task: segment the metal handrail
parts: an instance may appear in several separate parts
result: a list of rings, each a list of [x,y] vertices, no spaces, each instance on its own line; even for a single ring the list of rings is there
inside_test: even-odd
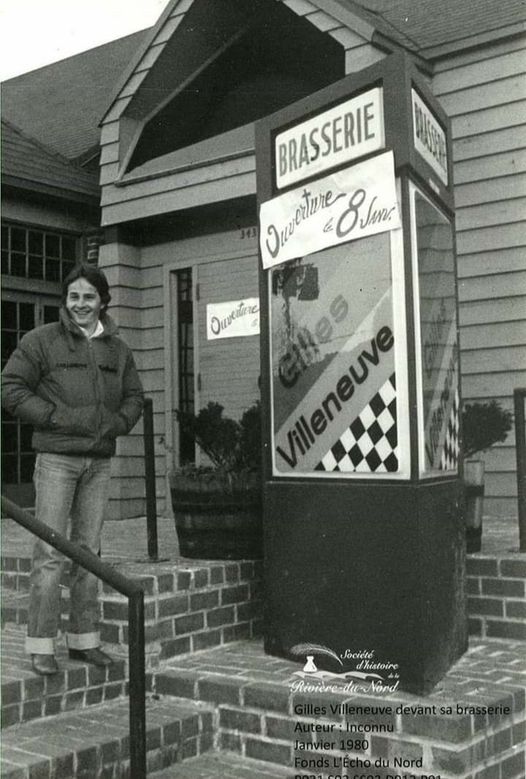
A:
[[[149,559],[153,562],[158,560],[157,510],[156,505],[156,484],[155,461],[154,433],[153,410],[153,402],[151,398],[144,397],[143,418],[144,457],[145,465],[146,509],[147,531],[147,542]]]
[[[98,556],[74,543],[33,516],[3,495],[1,501],[2,510],[6,515],[103,581],[128,598],[129,642],[128,646],[129,668],[130,763],[130,775],[135,779],[146,779],[145,673],[144,600],[144,591],[141,584],[121,574],[106,563],[102,562]]]
[[[525,410],[526,388],[516,388],[514,391],[514,412],[516,444],[517,480],[518,502],[519,540],[519,550],[526,553],[526,440],[525,417]]]

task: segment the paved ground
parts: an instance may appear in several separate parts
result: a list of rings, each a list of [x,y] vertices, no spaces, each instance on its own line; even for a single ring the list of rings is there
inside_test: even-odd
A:
[[[133,560],[148,561],[147,525],[145,516],[121,521],[107,521],[104,527],[102,543],[102,557],[107,560]],[[1,550],[3,556],[24,557],[31,556],[32,542],[30,533],[10,519],[3,519],[1,530]],[[158,557],[172,559],[178,557],[178,543],[173,519],[162,517],[157,520],[158,552]]]
[[[104,528],[102,546],[102,557],[108,560],[133,560],[148,562],[147,526],[145,517],[118,521],[106,521]],[[499,520],[485,517],[484,524],[481,555],[500,555],[514,553],[519,553],[519,542],[518,523],[516,519]],[[1,547],[3,556],[30,556],[32,545],[30,534],[11,520],[3,519],[1,530]],[[159,558],[173,559],[178,557],[178,544],[173,518],[159,517],[157,522],[158,550]]]

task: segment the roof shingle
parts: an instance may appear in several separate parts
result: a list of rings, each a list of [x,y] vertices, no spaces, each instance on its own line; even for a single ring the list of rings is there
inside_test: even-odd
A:
[[[99,123],[108,107],[108,101],[127,65],[146,42],[150,30],[144,30],[75,56],[6,81],[2,85],[2,115],[32,137],[71,160],[79,160],[91,150],[96,151],[99,143]],[[524,29],[526,17],[526,0],[402,0],[335,0],[345,9],[359,13],[385,36],[425,57],[428,49],[432,55],[437,47],[457,41],[460,45],[470,37],[519,25]]]
[[[413,41],[416,50],[425,55],[425,49],[461,40],[484,33],[520,23],[524,26],[526,19],[526,0],[478,0],[434,0],[351,0],[384,20],[402,35]]]
[[[8,179],[40,185],[57,190],[98,199],[99,191],[97,176],[83,169],[67,160],[26,135],[12,124],[2,119],[2,175]]]
[[[140,44],[145,34],[145,30],[3,82],[2,87],[2,115],[20,129],[71,160],[76,159],[98,146],[100,137],[99,123],[116,80]]]

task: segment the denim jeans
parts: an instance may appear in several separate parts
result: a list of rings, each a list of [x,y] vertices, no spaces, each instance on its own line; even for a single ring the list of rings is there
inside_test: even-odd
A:
[[[110,459],[85,456],[39,453],[36,459],[34,478],[36,493],[36,517],[61,534],[67,535],[69,518],[71,520],[71,540],[96,554],[99,552],[104,513],[107,502],[110,479]],[[61,602],[60,581],[65,562],[65,556],[38,538],[34,547],[30,586],[29,618],[26,651],[32,654],[55,654],[55,641],[59,627]],[[67,638],[68,648],[86,650],[100,645],[98,629],[98,578],[72,562],[70,578],[70,617]]]

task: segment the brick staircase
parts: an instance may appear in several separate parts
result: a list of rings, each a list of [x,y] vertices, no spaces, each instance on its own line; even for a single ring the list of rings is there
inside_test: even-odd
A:
[[[27,612],[30,563],[28,557],[2,557],[2,775],[11,779],[22,777],[90,777],[126,777],[129,773],[129,720],[127,694],[128,615],[126,599],[107,586],[101,587],[101,635],[105,646],[117,659],[110,669],[99,669],[69,660],[65,648],[58,642],[59,673],[51,677],[36,677],[24,652]],[[257,635],[260,622],[260,565],[251,561],[204,564],[181,560],[176,564],[121,563],[119,567],[122,572],[141,581],[145,590],[145,651],[147,668],[154,668],[168,658]],[[150,694],[147,701],[147,754],[149,774],[183,760],[195,759],[214,745],[214,706],[186,699],[166,701]],[[64,619],[69,607],[69,591],[64,586],[62,603]],[[232,769],[244,770],[245,761],[232,757]],[[261,767],[255,764],[250,767],[258,772]]]
[[[523,556],[478,557],[468,559],[468,585],[473,636],[470,649],[428,697],[420,698],[399,692],[386,696],[297,690],[299,665],[265,655],[259,637],[261,621],[260,564],[251,562],[195,562],[183,560],[154,564],[122,562],[118,570],[142,580],[146,591],[147,727],[148,775],[160,779],[171,777],[235,779],[365,774],[386,779],[390,776],[439,776],[443,779],[524,779],[526,656],[522,620],[526,571]],[[23,652],[27,606],[29,560],[25,557],[3,558],[2,696],[2,750],[1,775],[10,778],[129,777],[128,703],[126,698],[127,618],[126,599],[105,587],[101,593],[101,630],[105,645],[118,659],[111,669],[101,670],[68,660],[62,647],[59,651],[60,673],[50,678],[35,677]],[[383,705],[384,715],[332,714],[335,700],[357,707]],[[348,723],[357,727],[360,740],[368,742],[364,750],[340,750],[339,739],[353,737]],[[330,747],[319,753],[312,746],[320,736],[302,729],[312,723],[326,725],[322,738]],[[416,717],[402,706],[429,706],[427,714]],[[492,638],[490,622],[498,623],[506,638]],[[481,707],[482,715],[473,708],[458,712],[456,707]],[[314,764],[322,756],[330,765]],[[345,754],[355,763],[346,767]],[[67,590],[62,603],[67,611]]]

